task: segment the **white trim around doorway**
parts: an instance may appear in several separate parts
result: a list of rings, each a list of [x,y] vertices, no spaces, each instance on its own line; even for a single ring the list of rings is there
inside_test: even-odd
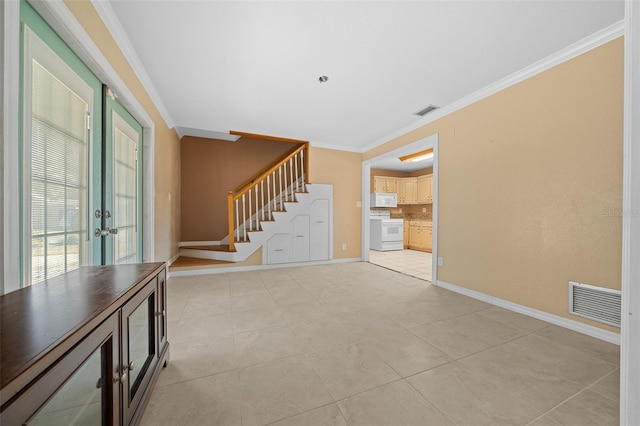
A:
[[[623,177],[622,242],[622,305],[620,379],[620,425],[640,425],[640,406],[637,401],[640,396],[640,365],[637,361],[640,357],[640,146],[640,122],[637,117],[640,112],[640,55],[637,51],[640,47],[640,4],[635,1],[627,0],[625,14],[624,133]]]
[[[437,281],[438,235],[438,174],[439,138],[438,133],[370,159],[363,162],[362,167],[362,242],[361,250],[363,262],[369,261],[370,234],[370,229],[369,225],[370,219],[369,215],[370,205],[371,167],[377,162],[399,157],[428,149],[433,148],[434,152],[433,163],[433,200],[432,215],[433,225],[432,264],[432,281],[435,286]]]

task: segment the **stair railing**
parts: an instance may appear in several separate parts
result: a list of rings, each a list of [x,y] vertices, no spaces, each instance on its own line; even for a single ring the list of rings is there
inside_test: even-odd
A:
[[[235,241],[248,241],[248,232],[260,230],[260,221],[272,220],[272,212],[284,210],[284,202],[290,202],[295,201],[295,192],[305,192],[305,184],[309,184],[309,144],[307,141],[253,178],[246,182],[234,191],[228,191],[229,251],[235,251]]]

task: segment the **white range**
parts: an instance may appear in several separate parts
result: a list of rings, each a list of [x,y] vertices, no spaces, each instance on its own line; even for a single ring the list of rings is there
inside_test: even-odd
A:
[[[370,249],[380,251],[403,250],[403,219],[391,219],[389,210],[370,210]]]

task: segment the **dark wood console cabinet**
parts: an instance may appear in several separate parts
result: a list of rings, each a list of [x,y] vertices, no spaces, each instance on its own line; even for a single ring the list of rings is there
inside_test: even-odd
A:
[[[139,422],[155,381],[168,356],[165,263],[147,263],[130,265],[85,267],[0,297],[0,425],[63,425],[80,424],[103,425],[133,425]]]

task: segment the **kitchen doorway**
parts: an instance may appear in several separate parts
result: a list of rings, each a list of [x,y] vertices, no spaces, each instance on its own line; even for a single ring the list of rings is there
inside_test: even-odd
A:
[[[436,134],[363,162],[362,215],[362,246],[363,260],[405,274],[437,284],[437,235],[438,211],[437,207],[438,195],[438,135]],[[384,231],[398,226],[398,222],[402,223],[401,232],[388,233]]]

